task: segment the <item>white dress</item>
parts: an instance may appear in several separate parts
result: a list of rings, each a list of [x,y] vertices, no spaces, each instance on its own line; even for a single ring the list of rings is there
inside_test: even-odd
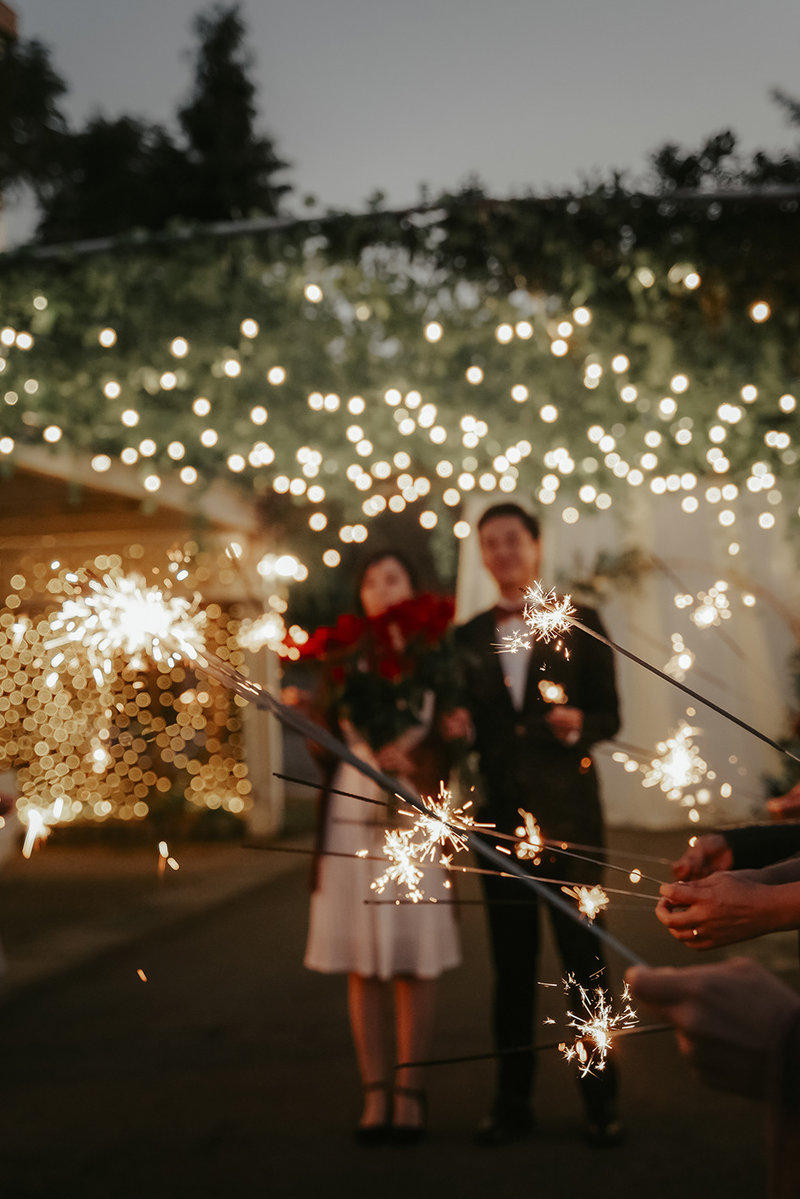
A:
[[[452,904],[374,902],[406,898],[406,889],[391,882],[380,896],[370,886],[389,863],[383,856],[384,831],[395,823],[386,808],[333,793],[329,796],[322,845],[328,853],[344,853],[346,857],[324,856],[320,857],[318,886],[311,898],[309,929],[304,962],[308,969],[326,973],[353,973],[385,980],[400,975],[431,979],[460,963],[460,945]],[[371,781],[347,763],[341,763],[335,774],[331,787],[384,802],[387,796]],[[420,886],[426,899],[453,899],[446,870],[426,869]],[[397,818],[398,827],[411,827],[413,821]],[[367,850],[368,858],[355,857],[359,850]]]

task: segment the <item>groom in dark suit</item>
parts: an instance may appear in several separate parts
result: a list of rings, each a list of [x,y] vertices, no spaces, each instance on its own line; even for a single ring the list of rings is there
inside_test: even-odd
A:
[[[590,746],[615,735],[620,723],[612,651],[577,629],[567,636],[562,649],[536,641],[528,652],[498,653],[503,637],[528,631],[522,618],[523,592],[539,578],[540,544],[538,521],[516,503],[502,503],[489,508],[477,522],[482,559],[500,591],[498,603],[457,630],[467,708],[478,754],[483,796],[480,818],[495,823],[499,832],[510,833],[521,823],[518,808],[533,813],[546,839],[603,845],[603,820]],[[523,883],[488,875],[483,878],[494,967],[493,1029],[498,1058],[496,1097],[477,1137],[480,1143],[496,1146],[527,1135],[533,1125],[530,1105],[536,1054],[501,1052],[535,1043],[534,1016],[538,978],[539,898]],[[568,1009],[577,1014],[583,1011],[577,986],[592,994],[607,981],[600,940],[565,914],[545,902],[566,976],[574,978]],[[610,1060],[603,1072],[579,1080],[587,1116],[587,1135],[593,1144],[611,1145],[622,1137],[616,1109],[617,1078]],[[544,850],[540,863],[531,872],[576,883],[600,883],[602,868]],[[578,618],[590,627],[604,631],[595,611],[579,607]]]

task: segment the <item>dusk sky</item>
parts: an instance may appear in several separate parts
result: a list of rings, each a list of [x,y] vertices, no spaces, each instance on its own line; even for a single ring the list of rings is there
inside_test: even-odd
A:
[[[624,168],[643,178],[649,152],[668,139],[693,147],[705,135],[730,126],[739,134],[744,151],[794,144],[797,137],[767,93],[776,86],[799,97],[800,4],[795,0],[562,0],[557,4],[519,0],[403,0],[402,4],[378,0],[250,0],[242,5],[254,58],[262,127],[274,137],[280,154],[291,162],[296,204],[310,192],[324,205],[359,209],[374,188],[385,190],[391,205],[415,201],[423,181],[435,189],[457,185],[476,172],[494,195],[506,195],[530,188],[543,193],[575,184],[597,169]],[[195,0],[141,0],[123,5],[103,0],[14,0],[23,38],[39,37],[51,50],[56,67],[69,84],[68,112],[79,123],[95,110],[111,116],[128,112],[167,124],[188,87],[192,18],[209,7]],[[26,237],[31,222],[12,212],[7,229],[11,242]]]

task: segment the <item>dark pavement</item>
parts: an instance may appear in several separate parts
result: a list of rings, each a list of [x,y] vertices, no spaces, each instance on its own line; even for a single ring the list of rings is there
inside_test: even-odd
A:
[[[431,1138],[415,1148],[359,1149],[350,1134],[359,1109],[359,1089],[346,1018],[344,981],[304,971],[302,959],[307,907],[307,858],[220,845],[174,850],[182,870],[157,879],[155,852],[61,848],[53,840],[30,861],[14,860],[0,872],[0,928],[9,961],[8,987],[0,1007],[0,1196],[4,1199],[106,1199],[321,1195],[329,1191],[387,1199],[525,1194],[546,1199],[629,1195],[746,1198],[763,1194],[761,1114],[755,1105],[709,1092],[692,1078],[668,1033],[617,1041],[628,1141],[617,1149],[593,1150],[581,1140],[580,1106],[571,1068],[554,1052],[542,1053],[537,1092],[538,1134],[528,1142],[503,1149],[479,1149],[470,1138],[490,1099],[492,1064],[481,1062],[430,1069]],[[488,1049],[489,976],[482,908],[461,907],[464,965],[442,978],[435,1055],[447,1056]],[[620,902],[608,921],[614,934],[653,964],[691,960],[656,923],[649,904]],[[796,940],[780,934],[744,948],[796,983]],[[611,844],[672,856],[686,835],[615,831]],[[548,941],[542,978],[558,983],[560,975]],[[559,990],[543,990],[542,1015],[561,1002]],[[475,879],[460,880],[461,898],[478,898]],[[624,962],[611,966],[618,981]]]

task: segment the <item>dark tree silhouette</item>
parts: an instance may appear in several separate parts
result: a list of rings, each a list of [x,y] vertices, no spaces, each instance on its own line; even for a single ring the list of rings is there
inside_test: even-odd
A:
[[[255,132],[256,88],[248,74],[252,62],[245,48],[246,30],[237,7],[217,8],[197,19],[194,27],[199,43],[194,54],[194,77],[190,97],[178,114],[181,139],[175,139],[162,127],[128,115],[113,119],[95,115],[82,130],[68,134],[64,131],[48,175],[37,190],[41,214],[37,237],[47,242],[98,238],[140,229],[160,230],[174,221],[218,221],[257,214],[275,215],[289,185],[276,183],[272,177],[287,167],[277,155],[270,139]],[[12,107],[18,104],[17,88],[11,96]]]
[[[736,138],[732,131],[725,130],[708,138],[697,151],[686,152],[674,143],[667,143],[651,155],[650,162],[655,174],[657,190],[670,191],[682,189],[697,189],[707,185],[720,188],[730,186],[739,171],[733,159],[736,147]]]
[[[67,124],[57,103],[67,87],[52,65],[48,50],[37,40],[23,41],[14,39],[5,42],[0,69],[0,192],[12,193],[21,185],[28,185],[38,193],[48,187],[56,176],[67,136]]]
[[[200,45],[195,59],[194,88],[188,101],[179,111],[179,122],[186,139],[186,153],[189,167],[183,215],[201,220],[221,219],[257,213],[271,215],[278,213],[282,196],[290,189],[288,185],[274,182],[273,177],[288,167],[278,156],[271,140],[255,132],[255,87],[249,76],[253,61],[245,48],[245,27],[237,5],[230,7],[216,6],[209,14],[198,17],[194,25]]]
[[[163,129],[128,116],[112,120],[96,116],[89,120],[85,128],[73,134],[64,146],[58,182],[42,200],[42,218],[37,231],[41,239],[48,242],[108,236],[138,227],[156,229],[162,227],[174,212],[169,178],[180,176],[182,157]]]

